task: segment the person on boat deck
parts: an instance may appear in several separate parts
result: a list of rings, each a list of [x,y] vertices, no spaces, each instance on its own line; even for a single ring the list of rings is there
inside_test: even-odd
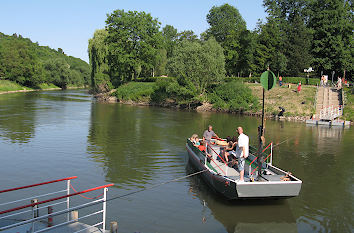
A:
[[[216,137],[218,138],[217,134],[211,129],[213,128],[212,125],[209,125],[207,130],[204,131],[203,136],[203,141],[206,141],[207,143],[211,143],[210,142],[212,138],[212,137]]]
[[[231,138],[229,135],[226,139],[228,144],[227,145],[222,151],[222,156],[226,161],[227,163],[231,158],[232,160],[231,156],[232,158],[232,153],[225,154],[228,152],[232,151],[236,152],[235,151],[237,147],[237,137],[235,136]]]
[[[243,128],[238,126],[237,131],[239,135],[237,144],[238,146],[236,152],[236,156],[238,159],[238,169],[240,173],[240,182],[244,182],[244,171],[245,159],[248,157],[249,153],[249,137],[243,133]]]
[[[206,152],[206,150],[205,143],[203,142],[201,142],[199,146],[197,146],[200,151],[205,152]]]
[[[190,140],[193,144],[194,146],[199,145],[200,145],[198,135],[197,134],[193,134],[190,139]]]

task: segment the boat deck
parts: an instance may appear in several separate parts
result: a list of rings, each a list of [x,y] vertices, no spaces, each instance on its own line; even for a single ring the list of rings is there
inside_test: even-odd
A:
[[[239,172],[235,169],[226,165],[225,163],[221,162],[217,159],[220,152],[220,147],[216,146],[213,146],[214,151],[211,152],[211,153],[213,160],[211,161],[210,162],[211,165],[218,173],[228,177],[232,179],[236,180],[240,178],[240,176]]]

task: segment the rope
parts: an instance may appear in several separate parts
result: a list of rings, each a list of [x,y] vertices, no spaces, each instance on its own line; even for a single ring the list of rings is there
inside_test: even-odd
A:
[[[110,198],[107,199],[106,202],[121,198],[129,196],[133,194],[135,194],[144,191],[152,189],[166,184],[174,182],[190,177],[203,173],[206,171],[208,171],[208,169],[205,169],[185,176],[174,179],[157,184],[153,185],[149,187],[138,190],[125,194],[117,196]]]
[[[81,194],[77,194],[80,196],[86,199],[96,199],[102,196],[104,193],[101,194],[95,197],[87,197]],[[78,192],[72,185],[70,182],[70,187],[76,192]]]

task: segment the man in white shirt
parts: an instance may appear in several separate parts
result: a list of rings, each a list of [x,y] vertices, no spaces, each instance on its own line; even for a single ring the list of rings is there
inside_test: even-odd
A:
[[[249,137],[243,133],[243,128],[238,126],[237,131],[239,135],[238,140],[237,146],[238,145],[236,153],[236,157],[238,158],[238,169],[240,173],[240,182],[244,182],[244,171],[245,159],[248,157],[249,153]]]

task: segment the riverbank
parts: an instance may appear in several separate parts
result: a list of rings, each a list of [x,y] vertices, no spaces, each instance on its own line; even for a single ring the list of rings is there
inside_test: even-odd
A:
[[[260,84],[254,83],[244,83],[251,90],[251,94],[256,97],[259,104],[257,107],[251,110],[243,111],[224,109],[217,107],[211,103],[210,96],[206,96],[205,101],[201,102],[195,101],[191,101],[188,103],[178,103],[174,98],[166,98],[162,101],[156,101],[155,93],[156,85],[155,83],[133,82],[121,86],[105,94],[100,94],[95,96],[97,100],[109,103],[118,103],[131,105],[152,106],[179,109],[188,109],[200,112],[213,112],[236,113],[240,113],[244,115],[259,116],[261,115],[261,108],[262,88]],[[295,121],[304,121],[310,118],[315,111],[314,106],[316,91],[316,86],[303,86],[302,90],[299,94],[295,91],[296,87],[295,85],[289,87],[285,86],[281,87],[277,86],[270,91],[266,91],[265,112],[267,118],[274,118],[282,120]],[[284,116],[278,117],[280,111],[279,106],[285,109]]]
[[[7,80],[0,80],[0,95],[3,94],[19,93],[24,92],[42,91],[55,90],[62,90],[62,88],[58,87],[53,84],[42,84],[38,85],[38,88],[31,88],[23,86],[20,85],[14,82]],[[86,88],[84,87],[76,87],[72,86],[74,87],[69,87],[66,89],[75,89]]]

